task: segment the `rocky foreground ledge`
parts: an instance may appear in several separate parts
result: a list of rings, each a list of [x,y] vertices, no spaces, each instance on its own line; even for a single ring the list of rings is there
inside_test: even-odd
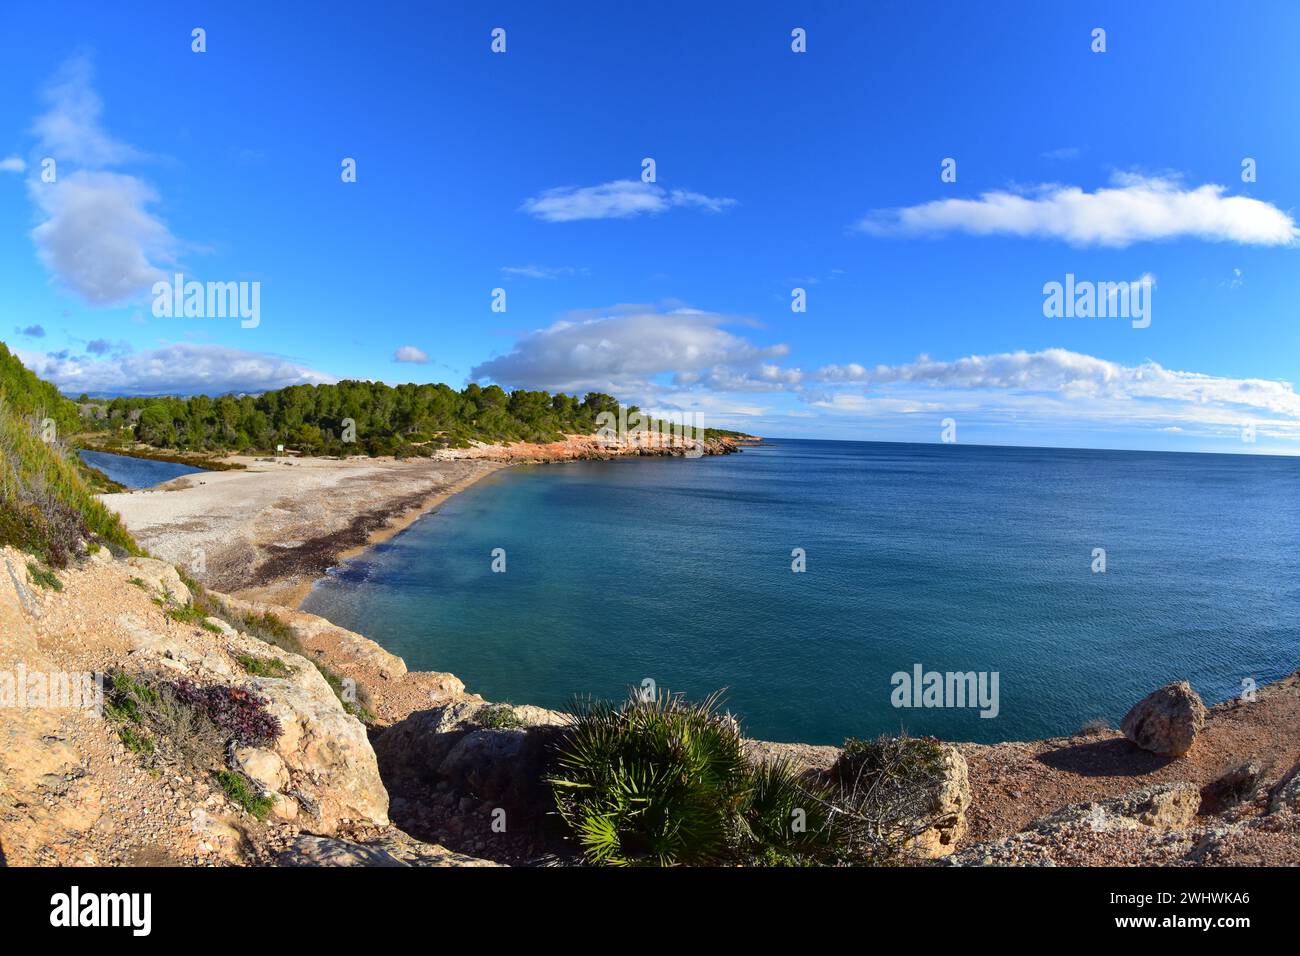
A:
[[[372,642],[313,615],[219,595],[223,617],[203,617],[173,566],[147,558],[114,558],[102,549],[76,567],[56,573],[60,590],[20,552],[4,548],[0,553],[0,854],[9,865],[329,865],[438,866],[536,863],[555,849],[539,780],[542,763],[565,718],[549,710],[485,702],[450,674],[416,672]],[[1185,684],[1163,688],[1134,708],[1121,731],[1102,729],[1058,739],[993,745],[944,744],[944,774],[934,793],[934,815],[913,848],[918,861],[964,865],[1300,864],[1300,677],[1299,673],[1258,690],[1256,699],[1205,708]],[[4,688],[35,676],[113,671],[254,696],[281,729],[274,742],[234,747],[223,759],[256,786],[255,800],[234,797],[209,774],[187,769],[168,746],[150,751],[133,745],[121,722],[67,706],[18,706]],[[816,775],[834,763],[838,748],[750,741],[752,757],[785,755]]]

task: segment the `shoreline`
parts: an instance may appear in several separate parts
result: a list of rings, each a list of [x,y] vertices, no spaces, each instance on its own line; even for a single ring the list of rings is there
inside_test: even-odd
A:
[[[511,465],[642,457],[680,457],[688,447],[675,437],[648,444],[637,437],[604,440],[596,435],[568,435],[561,441],[545,443],[476,444],[464,449],[441,449],[426,457],[318,457],[231,455],[218,459],[221,469],[183,476],[152,487],[99,495],[102,502],[120,514],[126,526],[146,550],[183,569],[207,587],[240,598],[297,609],[332,568],[390,539],[479,479]],[[704,443],[703,455],[735,454],[751,437],[745,439],[713,438]],[[178,457],[160,450],[147,455],[127,455],[169,461]]]
[[[374,458],[322,459],[234,459],[243,469],[186,475],[150,488],[100,495],[102,503],[120,513],[127,528],[150,553],[179,567],[210,589],[252,600],[295,609],[332,567],[397,534],[458,491],[508,465],[502,461]]]
[[[317,586],[328,577],[328,571],[365,553],[373,547],[391,540],[443,504],[452,497],[491,475],[510,467],[513,463],[501,463],[500,467],[467,477],[455,483],[450,487],[432,494],[417,506],[389,518],[386,524],[370,532],[364,542],[339,551],[335,562],[325,574],[280,591],[280,597],[272,596],[277,592],[274,587],[268,588],[269,596],[261,599],[268,603],[278,604],[295,611],[302,609],[302,605]]]

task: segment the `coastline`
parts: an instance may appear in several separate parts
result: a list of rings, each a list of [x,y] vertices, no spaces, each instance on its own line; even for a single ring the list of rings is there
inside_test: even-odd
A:
[[[471,483],[508,465],[505,461],[363,458],[336,459],[234,458],[242,469],[183,476],[151,488],[99,496],[106,505],[120,513],[128,529],[149,552],[182,569],[208,588],[247,599],[294,608],[331,567],[390,537]]]
[[[372,547],[390,540],[408,528],[421,518],[435,510],[454,495],[465,490],[488,476],[509,467],[512,463],[501,463],[500,467],[480,472],[466,477],[446,488],[432,494],[417,506],[390,517],[385,524],[368,533],[365,541],[339,551],[331,568],[366,553]],[[293,610],[301,610],[301,606],[317,585],[324,579],[324,574],[308,581],[303,581],[279,588],[271,587],[267,589],[267,596],[260,599],[267,603],[278,604]]]
[[[155,488],[102,498],[129,516],[128,525],[152,552],[183,567],[192,550],[209,558],[200,580],[230,579],[250,586],[212,590],[234,613],[235,628],[270,613],[293,635],[298,653],[361,691],[371,749],[355,744],[377,766],[338,765],[326,795],[351,794],[362,781],[388,808],[372,820],[438,851],[459,853],[456,866],[485,860],[510,865],[531,864],[538,853],[526,828],[509,841],[483,840],[468,822],[527,786],[534,768],[527,760],[503,755],[541,746],[564,716],[522,703],[492,703],[451,673],[415,671],[372,639],[297,608],[326,569],[394,536],[459,491],[515,462],[610,457],[586,444],[539,456],[537,447],[518,448],[508,457],[477,448],[471,455],[424,459],[250,460],[245,470],[186,476]],[[1300,813],[1288,813],[1289,783],[1300,770],[1300,671],[1261,687],[1251,701],[1232,700],[1207,707],[1195,748],[1177,759],[1150,752],[1113,727],[1087,727],[1067,736],[996,743],[944,742],[952,761],[942,854],[954,865],[1275,865],[1296,862]],[[112,659],[156,652],[172,669],[197,667],[210,659],[181,641],[206,641],[219,649],[246,639],[234,630],[217,638],[195,627],[174,629],[145,595],[121,586],[121,577],[143,570],[105,555],[64,576],[67,592],[49,603],[61,616],[40,625],[52,633],[68,633],[77,654],[82,633],[113,634]],[[786,758],[813,775],[829,773],[840,747],[744,740],[750,758]],[[340,831],[351,839],[374,840],[373,827]],[[1220,794],[1248,779],[1243,797],[1228,802]],[[144,637],[136,621],[155,619]],[[484,746],[454,751],[464,741]],[[260,859],[272,854],[258,842]],[[509,722],[496,723],[504,707]],[[318,705],[333,712],[333,700]]]
[[[185,476],[149,488],[99,495],[102,502],[117,512],[136,539],[153,554],[181,568],[207,587],[243,599],[297,609],[332,568],[391,538],[481,478],[512,465],[635,457],[679,457],[686,449],[683,439],[649,442],[633,439],[603,440],[594,435],[571,435],[552,443],[475,444],[469,448],[440,450],[425,458],[353,457],[346,458],[231,456],[219,459],[225,470]],[[747,441],[717,437],[705,442],[704,455],[737,453]]]

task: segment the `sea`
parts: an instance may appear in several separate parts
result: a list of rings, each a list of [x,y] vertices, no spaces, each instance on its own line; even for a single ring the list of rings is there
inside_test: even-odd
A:
[[[453,672],[484,698],[563,709],[585,698],[622,699],[630,693],[679,693],[696,700],[719,690],[749,737],[826,744],[902,731],[961,741],[992,742],[1070,734],[1094,719],[1115,725],[1132,704],[1166,682],[1188,679],[1208,704],[1239,696],[1300,666],[1300,459],[1283,457],[770,439],[739,454],[696,459],[652,458],[523,466],[501,470],[457,494],[395,537],[334,569],[310,594],[303,608],[373,638],[416,669]]]

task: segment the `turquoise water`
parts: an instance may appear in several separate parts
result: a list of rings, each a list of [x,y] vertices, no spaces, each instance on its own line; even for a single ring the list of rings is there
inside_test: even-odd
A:
[[[78,452],[82,459],[88,464],[104,473],[110,478],[130,488],[146,488],[184,475],[202,473],[205,469],[174,463],[149,460],[83,449]]]
[[[776,440],[738,455],[694,460],[658,459],[521,467],[501,471],[458,495],[397,537],[341,568],[313,591],[304,608],[373,637],[418,669],[450,670],[487,698],[560,707],[576,693],[618,697],[647,677],[661,687],[698,696],[722,687],[749,734],[769,739],[827,743],[901,729],[959,740],[994,741],[1069,733],[1094,717],[1117,721],[1133,702],[1164,682],[1187,677],[1208,701],[1238,695],[1244,679],[1270,681],[1300,665],[1300,460],[1263,457]],[[969,708],[895,708],[891,675],[917,664],[928,670],[999,672],[999,714],[988,720]],[[791,550],[806,549],[807,572],[791,573]],[[491,572],[494,548],[506,549],[506,573]],[[1094,547],[1106,550],[1107,572],[1092,573]]]

